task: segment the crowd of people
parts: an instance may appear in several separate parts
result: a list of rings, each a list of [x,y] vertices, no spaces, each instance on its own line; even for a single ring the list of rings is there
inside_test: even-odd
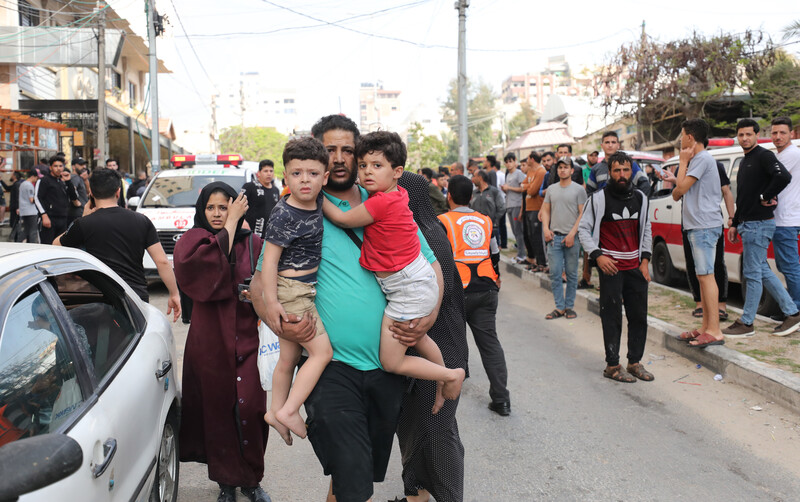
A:
[[[274,162],[262,160],[256,178],[239,192],[221,181],[206,185],[197,196],[194,224],[176,244],[171,265],[148,218],[125,207],[127,199],[141,194],[148,180],[143,172],[128,186],[113,159],[90,174],[83,159],[76,159],[68,171],[63,156],[53,156],[46,166],[12,178],[12,240],[82,248],[110,266],[145,303],[149,298],[141,259],[148,252],[169,292],[167,315],[181,316],[180,291],[193,301],[183,367],[183,411],[180,434],[180,460],[206,463],[209,479],[219,485],[218,502],[235,502],[237,488],[251,501],[271,500],[261,485],[270,426],[291,446],[294,436],[309,439],[325,475],[331,476],[328,500],[364,502],[372,499],[373,483],[384,480],[395,434],[399,438],[405,501],[463,501],[464,453],[456,419],[462,381],[468,376],[466,326],[470,327],[489,381],[488,409],[502,417],[512,413],[505,356],[496,328],[501,248],[517,246],[513,262],[549,276],[555,307],[545,319],[575,318],[576,289],[591,287],[592,268],[598,268],[600,308],[606,365],[602,375],[618,382],[652,381],[655,377],[641,365],[647,334],[647,304],[652,238],[648,214],[649,194],[655,179],[673,184],[672,198],[683,201],[682,225],[688,272],[701,327],[681,334],[681,339],[698,348],[724,343],[725,337],[752,336],[754,314],[764,286],[778,302],[784,316],[774,335],[787,335],[800,327],[800,259],[796,245],[800,224],[800,151],[791,141],[792,122],[786,118],[774,119],[771,132],[778,156],[757,145],[758,123],[747,118],[737,125],[738,140],[746,155],[739,168],[735,210],[728,176],[707,150],[709,127],[701,118],[683,122],[678,171],[648,172],[623,151],[614,131],[603,133],[599,151],[574,158],[571,145],[558,145],[555,151],[533,152],[519,161],[512,152],[503,157],[504,171],[496,157],[412,173],[405,169],[407,150],[397,133],[377,132],[362,136],[353,120],[332,114],[315,123],[311,136],[289,140],[283,151],[285,195],[274,186]],[[723,330],[728,279],[721,257],[725,226],[730,243],[742,239],[746,306],[742,317]],[[281,338],[281,356],[274,373],[270,407],[257,368],[260,320]],[[627,367],[619,364],[623,303],[628,323]],[[772,240],[787,291],[768,267],[766,250]],[[720,204],[723,200],[729,216],[726,224]]]

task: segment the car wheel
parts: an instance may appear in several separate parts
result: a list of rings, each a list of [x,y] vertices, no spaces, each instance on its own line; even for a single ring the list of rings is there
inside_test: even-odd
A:
[[[177,500],[179,476],[178,427],[178,422],[174,412],[170,412],[163,428],[157,460],[155,481],[150,496],[150,502],[173,502]]]
[[[666,285],[672,285],[676,282],[677,272],[672,263],[667,246],[664,241],[658,241],[653,248],[652,257],[653,279],[657,282]]]

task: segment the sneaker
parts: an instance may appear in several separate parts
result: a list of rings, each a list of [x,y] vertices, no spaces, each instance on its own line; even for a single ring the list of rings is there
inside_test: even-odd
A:
[[[526,259],[518,257],[513,257],[512,260],[513,263],[518,264],[526,263]]]
[[[783,323],[779,325],[773,330],[772,335],[777,336],[785,336],[797,330],[800,326],[800,311],[792,315],[787,316]]]
[[[752,324],[748,325],[744,323],[737,319],[736,321],[727,328],[723,329],[722,332],[726,337],[731,338],[741,338],[754,336],[755,332],[754,328]],[[799,317],[797,322],[800,322],[800,317]]]

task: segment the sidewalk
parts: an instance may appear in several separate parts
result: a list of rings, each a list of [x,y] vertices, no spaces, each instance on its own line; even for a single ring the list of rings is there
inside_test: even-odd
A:
[[[693,348],[678,338],[682,330],[674,325],[648,315],[648,342],[655,342],[691,361],[698,363],[712,371],[722,375],[726,382],[734,383],[755,391],[770,400],[800,414],[800,377],[790,372],[779,369],[725,346],[713,346],[702,349]],[[548,274],[539,273],[535,274],[512,262],[508,256],[500,255],[504,271],[549,291],[551,286]],[[599,316],[599,302],[595,295],[579,289],[576,298],[576,309],[584,309]],[[663,286],[651,282],[651,288]]]

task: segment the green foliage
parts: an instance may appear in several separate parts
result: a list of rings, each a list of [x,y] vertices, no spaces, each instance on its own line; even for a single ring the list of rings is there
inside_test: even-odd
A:
[[[523,101],[520,105],[520,111],[515,114],[508,123],[508,136],[507,141],[512,141],[518,137],[526,130],[536,125],[537,114],[530,104],[530,103]]]
[[[416,172],[420,168],[427,167],[436,171],[439,165],[444,163],[447,152],[447,146],[441,139],[434,136],[424,134],[422,125],[416,122],[411,125],[409,130],[408,147],[408,158],[406,164],[406,169]]]
[[[474,82],[469,79],[467,83],[468,115],[468,156],[479,156],[489,151],[495,142],[495,135],[491,129],[492,120],[496,117],[495,102],[497,97],[489,84],[481,80]],[[443,118],[457,137],[458,125],[458,92],[457,79],[452,79],[449,84],[448,96],[443,106]],[[448,152],[452,149],[454,145],[448,144]],[[457,154],[458,147],[456,138],[455,150]]]
[[[241,153],[245,160],[258,162],[264,159],[271,159],[275,165],[275,176],[283,178],[283,171],[282,154],[284,146],[288,139],[285,135],[278,132],[273,128],[261,127],[249,127],[233,126],[222,131],[220,135],[220,148],[223,153]]]
[[[789,40],[795,38],[800,38],[800,19],[794,21],[787,26],[782,30],[784,35],[783,36],[783,40]]]
[[[782,57],[776,64],[765,71],[754,80],[751,86],[751,91],[753,98],[750,104],[753,115],[763,118],[767,124],[774,118],[778,116],[790,116],[795,124],[800,122],[800,64],[791,57],[787,58]]]
[[[750,82],[775,63],[775,50],[771,41],[760,32],[749,30],[741,34],[720,33],[709,38],[696,32],[686,38],[663,43],[648,39],[623,46],[607,62],[598,84],[598,95],[605,96],[604,102],[607,112],[620,111],[631,116],[636,115],[642,125],[655,124],[679,115],[684,118],[707,117],[711,106],[717,105],[748,88]],[[626,84],[619,89],[616,83],[621,80]]]

